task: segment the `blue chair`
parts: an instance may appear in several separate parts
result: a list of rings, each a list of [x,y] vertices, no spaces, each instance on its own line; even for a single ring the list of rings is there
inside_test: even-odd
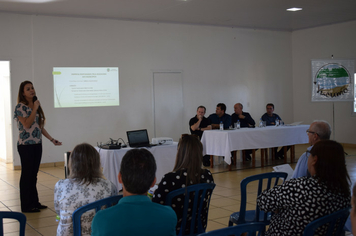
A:
[[[229,226],[232,226],[234,224],[242,224],[254,222],[262,222],[268,225],[270,221],[271,217],[271,213],[269,212],[260,211],[258,206],[256,204],[256,209],[252,210],[246,211],[247,191],[246,192],[247,185],[254,181],[258,181],[257,194],[255,200],[261,194],[263,190],[267,190],[277,185],[280,180],[283,179],[283,183],[289,174],[282,172],[270,172],[268,173],[260,174],[251,176],[246,178],[242,180],[240,184],[241,194],[241,198],[240,211],[233,213],[230,217],[229,222]],[[263,184],[264,182],[268,184],[265,187]]]
[[[179,234],[176,236],[185,235],[197,235],[205,232],[206,228],[203,226],[201,217],[203,213],[203,210],[208,212],[211,198],[214,187],[215,189],[215,184],[211,183],[203,183],[201,184],[196,184],[189,186],[185,188],[178,189],[168,193],[165,201],[165,205],[171,206],[173,201],[179,197],[184,201],[183,214],[183,220],[182,218]],[[190,224],[189,234],[185,234],[186,227],[189,225],[187,219],[191,219]],[[204,200],[206,200],[206,205],[204,208]],[[187,211],[190,207],[191,211]],[[206,221],[208,217],[208,213],[206,217]]]
[[[303,236],[313,236],[320,227],[324,233],[326,232],[325,236],[330,236],[334,235],[336,236],[340,235],[344,235],[344,231],[343,229],[346,221],[350,214],[350,208],[346,208],[330,214],[326,216],[324,216],[315,220],[310,223],[305,227]]]
[[[19,212],[4,211],[0,211],[0,235],[4,235],[3,223],[3,219],[7,218],[10,219],[15,219],[19,221],[20,227],[19,235],[22,236],[26,235],[25,234],[26,221],[26,217],[23,213]]]
[[[239,236],[244,233],[247,233],[246,236],[255,236],[258,231],[258,236],[262,236],[265,235],[265,223],[255,222],[253,223],[249,223],[233,226],[204,233],[197,235],[200,236]]]
[[[124,196],[120,195],[117,195],[109,197],[90,203],[75,210],[72,215],[73,225],[73,231],[75,236],[81,236],[81,218],[82,214],[90,210],[96,209],[96,213],[97,212],[101,210],[103,208],[107,208],[117,204],[119,200]]]

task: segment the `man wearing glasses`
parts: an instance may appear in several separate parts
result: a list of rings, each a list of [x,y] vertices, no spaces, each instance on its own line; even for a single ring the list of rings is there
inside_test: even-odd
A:
[[[331,132],[331,128],[329,124],[325,121],[319,120],[318,121],[314,121],[310,126],[308,130],[306,131],[309,139],[309,143],[311,146],[307,148],[307,151],[301,155],[301,156],[298,160],[296,167],[293,174],[292,178],[297,178],[305,176],[310,176],[310,174],[308,171],[308,164],[307,166],[308,160],[310,153],[309,153],[312,148],[314,144],[321,140],[329,140],[330,138]]]

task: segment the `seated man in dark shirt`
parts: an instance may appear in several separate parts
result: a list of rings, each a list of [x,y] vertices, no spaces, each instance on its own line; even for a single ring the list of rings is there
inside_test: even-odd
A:
[[[234,124],[238,121],[240,122],[240,126],[241,128],[248,127],[255,127],[255,122],[254,120],[249,113],[241,111],[243,110],[243,106],[241,103],[237,103],[234,105],[234,109],[235,113],[231,115],[232,120],[232,124]],[[247,161],[251,160],[251,155],[252,151],[250,148],[249,150],[245,150],[245,158]]]
[[[266,106],[266,111],[267,111],[261,118],[262,120],[266,122],[266,126],[273,126],[277,124],[275,122],[277,118],[280,122],[281,120],[280,115],[273,113],[274,109],[274,104],[270,103],[269,102]],[[282,147],[277,153],[277,148],[273,148],[273,150],[277,159],[284,159],[284,147]],[[287,152],[290,148],[290,146],[287,146]]]
[[[191,134],[193,134],[197,135],[201,139],[204,130],[211,130],[212,128],[210,119],[209,119],[205,117],[204,116],[206,112],[206,108],[203,106],[199,106],[197,109],[197,115],[190,119],[189,123],[190,129]],[[210,157],[209,155],[205,155],[203,158],[203,165],[206,166],[210,166]]]
[[[206,108],[203,106],[199,106],[197,109],[197,115],[190,119],[189,123],[191,135],[192,134],[198,135],[201,140],[202,135],[204,130],[211,130],[212,128],[210,119],[209,119],[205,117],[204,116],[206,112]]]
[[[236,123],[239,119],[240,123],[240,126],[241,128],[246,127],[253,127],[255,126],[255,122],[254,120],[249,113],[245,112],[242,111],[243,107],[244,106],[240,103],[236,103],[234,106],[234,109],[235,113],[233,113],[231,117],[232,121],[232,124]]]
[[[220,128],[220,124],[222,121],[224,128],[225,129],[229,129],[229,128],[231,124],[231,117],[230,115],[225,113],[226,111],[226,105],[223,103],[218,103],[216,109],[216,113],[211,114],[208,118],[211,120],[212,128],[214,129],[218,129]]]

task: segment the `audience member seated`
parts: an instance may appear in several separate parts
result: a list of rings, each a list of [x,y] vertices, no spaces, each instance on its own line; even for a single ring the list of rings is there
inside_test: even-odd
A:
[[[177,216],[170,206],[163,206],[152,202],[147,195],[149,188],[154,186],[156,182],[156,163],[152,154],[147,149],[132,149],[126,153],[122,160],[118,178],[123,187],[123,197],[117,205],[104,210],[99,211],[95,216],[92,225],[92,236],[110,236],[115,235],[136,236],[140,235],[151,236],[165,236],[176,235],[175,228],[177,221]]]
[[[57,213],[60,218],[59,224],[57,230],[57,236],[65,236],[73,235],[72,215],[75,210],[80,207],[90,203],[110,196],[117,195],[117,190],[114,184],[104,178],[102,174],[99,153],[91,145],[84,143],[76,146],[72,152],[69,159],[69,169],[70,173],[68,179],[60,180],[56,183],[54,191],[54,206]],[[91,225],[94,214],[93,212],[84,213],[81,224],[82,231],[82,235],[91,235]]]
[[[308,160],[308,167],[311,177],[303,177],[289,180],[283,184],[263,192],[257,199],[257,204],[261,210],[266,211],[275,212],[271,219],[271,223],[265,235],[302,235],[307,224],[321,217],[350,206],[350,180],[345,163],[345,156],[343,147],[339,143],[329,140],[324,140],[316,143],[311,150]],[[324,235],[326,232],[319,231],[317,235]]]
[[[311,176],[308,172],[308,158],[310,155],[310,151],[315,143],[316,143],[321,140],[328,140],[330,139],[331,131],[330,125],[325,121],[321,120],[317,120],[312,123],[307,131],[306,131],[308,136],[310,147],[308,147],[306,152],[301,155],[296,165],[292,178],[297,178],[305,176]]]
[[[202,155],[203,147],[198,137],[192,135],[184,134],[179,141],[175,165],[172,172],[165,174],[154,193],[152,201],[160,204],[164,204],[168,193],[179,188],[184,188],[190,185],[201,183],[214,183],[212,173],[207,169],[202,169]],[[178,235],[182,219],[182,213],[184,202],[183,200],[179,201],[173,201],[173,210],[177,213],[178,223],[176,229]],[[206,228],[207,223],[207,209],[202,217],[203,225]],[[189,231],[190,223],[187,221],[186,232],[187,234]]]

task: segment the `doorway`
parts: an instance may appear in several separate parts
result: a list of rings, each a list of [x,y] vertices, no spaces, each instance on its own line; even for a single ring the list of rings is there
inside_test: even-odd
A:
[[[0,91],[0,161],[7,163],[13,163],[12,146],[12,132],[11,134],[12,127],[12,123],[11,100],[10,77],[10,61],[0,60],[0,84],[1,82]]]

